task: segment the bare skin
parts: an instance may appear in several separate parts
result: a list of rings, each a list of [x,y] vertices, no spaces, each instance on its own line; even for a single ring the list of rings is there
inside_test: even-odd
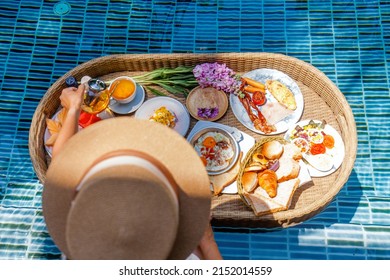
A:
[[[78,132],[78,121],[79,119],[85,86],[83,84],[76,88],[72,87],[64,89],[61,94],[60,98],[62,106],[67,110],[67,114],[64,122],[60,131],[57,139],[53,147],[52,156],[52,160],[56,157],[61,150],[68,139]],[[222,257],[215,241],[213,231],[211,225],[209,224],[198,246],[194,252],[200,259],[211,260],[222,260]]]
[[[217,244],[214,238],[214,234],[211,225],[209,224],[200,242],[198,247],[195,251],[194,253],[201,259],[208,260],[221,260],[223,259],[220,252]]]
[[[52,154],[52,158],[54,159],[62,148],[66,141],[75,134],[78,130],[78,121],[80,114],[81,109],[81,105],[83,101],[83,96],[85,87],[83,84],[76,88],[72,87],[64,89],[60,97],[61,104],[67,111],[66,118],[59,133],[58,137],[53,147]]]

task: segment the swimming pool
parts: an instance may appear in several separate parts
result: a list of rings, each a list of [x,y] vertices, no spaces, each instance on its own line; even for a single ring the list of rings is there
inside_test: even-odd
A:
[[[215,228],[215,235],[224,258],[229,259],[390,259],[390,128],[389,62],[390,58],[390,3],[386,1],[274,1],[270,0],[254,1],[235,0],[129,1],[122,0],[102,1],[49,1],[23,0],[19,1],[1,1],[0,13],[0,259],[58,259],[60,254],[47,232],[41,210],[42,187],[33,171],[28,149],[28,134],[33,112],[49,86],[70,69],[93,58],[111,54],[128,53],[205,53],[228,52],[270,52],[286,54],[310,63],[325,73],[343,92],[353,111],[358,131],[358,152],[355,166],[347,183],[332,203],[321,214],[295,227],[270,231],[242,228]]]

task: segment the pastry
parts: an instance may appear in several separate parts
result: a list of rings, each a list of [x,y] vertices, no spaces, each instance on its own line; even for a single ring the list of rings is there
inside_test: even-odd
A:
[[[267,89],[278,102],[287,108],[291,110],[295,110],[297,107],[296,101],[294,95],[287,86],[276,80],[267,80],[265,84],[265,85]]]
[[[270,198],[274,198],[277,194],[277,190],[278,186],[277,177],[276,173],[272,170],[268,169],[258,174],[258,185],[265,190]]]

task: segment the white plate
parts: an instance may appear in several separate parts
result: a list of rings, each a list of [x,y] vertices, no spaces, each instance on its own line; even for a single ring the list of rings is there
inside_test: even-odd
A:
[[[118,114],[129,114],[137,110],[142,104],[145,98],[145,92],[142,86],[138,84],[137,83],[136,90],[136,94],[133,100],[125,104],[117,102],[115,99],[111,98],[110,101],[109,108],[114,112]]]
[[[255,143],[255,139],[251,136],[241,131],[236,128],[225,125],[219,123],[207,121],[198,121],[188,135],[187,140],[192,138],[195,133],[206,127],[215,127],[224,129],[230,132],[237,141],[239,145],[240,149],[243,153],[241,161],[244,159],[248,151],[252,148]],[[222,194],[237,194],[238,190],[237,189],[237,184],[236,180],[222,190]],[[211,190],[213,185],[210,185]]]
[[[52,146],[46,146],[45,144],[46,142],[50,137],[51,136],[49,131],[47,127],[46,127],[44,135],[44,144],[46,152],[48,153],[51,158],[52,154]],[[97,114],[102,120],[115,117],[113,113],[109,110],[105,110],[98,114]],[[62,108],[61,108],[53,115],[52,119],[56,121],[58,120],[58,115]],[[78,129],[79,131],[83,129],[79,124]]]
[[[154,113],[154,111],[163,106],[165,106],[168,110],[176,115],[177,121],[175,126],[173,129],[177,132],[183,136],[187,133],[190,125],[190,116],[185,106],[177,100],[170,97],[154,97],[144,102],[140,108],[136,111],[135,116],[136,118],[149,120]]]
[[[276,130],[275,132],[269,134],[265,134],[265,133],[256,129],[255,128],[246,111],[244,107],[237,96],[233,94],[230,94],[230,104],[233,112],[236,118],[245,126],[249,129],[257,133],[265,135],[273,135],[282,133],[288,130],[291,125],[296,123],[301,117],[303,112],[304,104],[303,96],[298,86],[295,81],[285,74],[277,70],[271,69],[257,69],[247,73],[242,76],[247,77],[254,80],[264,83],[268,80],[276,80],[282,83],[288,87],[294,95],[297,105],[297,107],[294,113],[282,120],[275,124]],[[267,90],[266,94],[267,102],[277,103],[278,102]],[[260,111],[261,110],[262,106],[259,106]]]
[[[312,178],[313,177],[323,177],[328,175],[336,171],[341,165],[344,159],[345,154],[345,150],[344,143],[340,135],[333,127],[328,124],[326,124],[323,130],[325,134],[328,134],[334,137],[335,143],[333,149],[326,149],[326,154],[332,155],[334,167],[327,172],[320,171],[308,164],[307,165],[308,170]],[[303,120],[291,126],[286,133],[284,138],[288,141],[290,140],[290,136],[292,132],[295,128],[298,125],[302,127],[308,124],[311,120]],[[316,123],[321,123],[321,121],[317,120],[312,120]]]

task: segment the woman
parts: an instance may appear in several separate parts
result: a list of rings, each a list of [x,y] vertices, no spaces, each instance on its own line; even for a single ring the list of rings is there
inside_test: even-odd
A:
[[[60,98],[62,107],[67,110],[67,114],[57,139],[53,147],[52,156],[53,159],[59,154],[62,148],[69,138],[71,138],[78,130],[78,122],[85,89],[85,85],[81,84],[78,88],[72,87],[65,88],[62,92]],[[222,258],[216,242],[215,241],[213,231],[211,225],[209,224],[198,246],[189,258],[192,259],[221,260]]]

